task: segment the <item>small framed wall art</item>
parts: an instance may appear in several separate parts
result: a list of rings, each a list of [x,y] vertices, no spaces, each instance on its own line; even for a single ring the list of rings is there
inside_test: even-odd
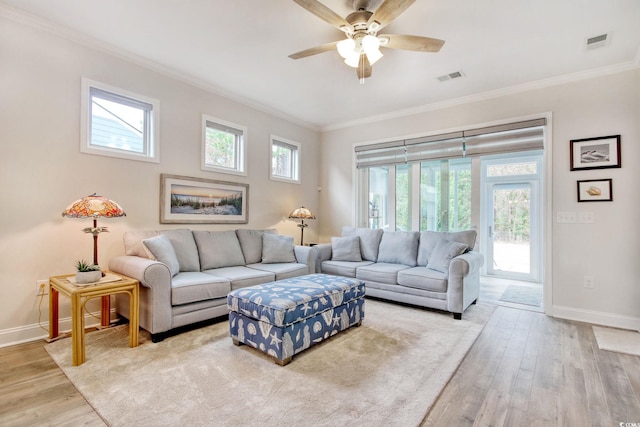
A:
[[[570,171],[611,168],[621,168],[621,153],[620,149],[621,135],[602,136],[601,137],[570,140]]]
[[[577,181],[577,188],[578,202],[588,202],[611,201],[613,200],[612,193],[612,179],[600,179],[596,180],[583,180]]]

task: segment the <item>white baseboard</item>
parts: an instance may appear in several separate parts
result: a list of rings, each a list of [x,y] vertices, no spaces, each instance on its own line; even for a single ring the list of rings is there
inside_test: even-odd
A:
[[[554,305],[550,314],[553,317],[589,323],[599,325],[631,330],[640,330],[640,318],[638,317],[625,316],[612,313],[601,312],[579,309],[571,307],[557,306]]]
[[[0,348],[48,338],[48,319],[40,324],[27,325],[8,329],[0,330]],[[85,327],[94,327],[100,325],[100,311],[89,314],[85,312]],[[71,317],[59,319],[59,329],[60,333],[71,331]],[[117,319],[115,309],[112,309],[110,315],[111,320]]]

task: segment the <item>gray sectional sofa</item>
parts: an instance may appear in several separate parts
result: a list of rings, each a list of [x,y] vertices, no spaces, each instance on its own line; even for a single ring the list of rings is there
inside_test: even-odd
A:
[[[160,341],[171,331],[177,328],[227,315],[227,295],[229,291],[243,287],[314,273],[317,262],[317,251],[309,247],[293,245],[293,237],[276,235],[275,230],[249,230],[245,229],[218,231],[178,229],[126,232],[124,236],[125,255],[113,258],[109,264],[109,270],[140,280],[140,326],[150,332],[154,342]],[[116,295],[116,311],[129,319],[129,303],[127,295]]]
[[[483,255],[473,250],[476,238],[476,230],[456,232],[438,232],[428,231],[422,232],[386,231],[375,229],[344,227],[341,237],[333,237],[332,242],[314,246],[319,250],[317,270],[323,273],[358,278],[366,283],[366,295],[399,302],[452,312],[455,319],[460,319],[464,310],[479,298],[479,272],[484,260]]]

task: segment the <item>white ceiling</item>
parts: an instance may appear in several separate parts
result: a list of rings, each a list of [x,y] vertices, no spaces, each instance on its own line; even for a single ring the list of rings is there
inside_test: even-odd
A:
[[[20,10],[72,31],[90,42],[96,41],[120,52],[159,64],[160,68],[215,91],[297,120],[320,129],[331,129],[346,124],[459,99],[548,80],[564,79],[640,66],[640,0],[418,0],[381,32],[435,37],[447,41],[439,54],[383,49],[384,56],[373,68],[373,74],[362,86],[357,80],[355,70],[346,66],[335,51],[297,60],[287,58],[291,53],[343,38],[342,33],[290,0],[0,0],[13,12]],[[320,0],[343,17],[352,11],[352,0]],[[609,33],[609,41],[604,48],[585,49],[585,38]],[[461,70],[465,78],[439,82],[436,77]],[[372,0],[370,9],[375,10],[382,0]]]

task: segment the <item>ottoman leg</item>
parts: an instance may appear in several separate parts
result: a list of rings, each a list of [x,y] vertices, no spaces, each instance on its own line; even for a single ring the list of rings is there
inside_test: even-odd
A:
[[[291,356],[287,358],[282,360],[280,359],[274,359],[277,364],[281,366],[284,366],[288,364],[292,361],[292,356]]]
[[[241,346],[242,344],[239,340],[232,338],[232,341],[235,346]]]

